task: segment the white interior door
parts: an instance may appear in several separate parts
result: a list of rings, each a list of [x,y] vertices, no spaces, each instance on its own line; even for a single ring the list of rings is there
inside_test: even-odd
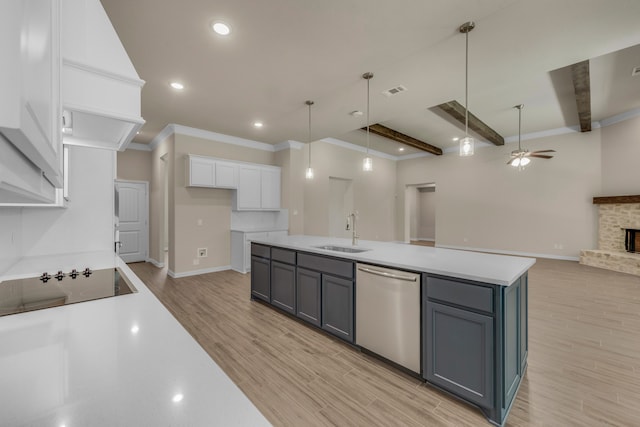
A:
[[[116,181],[115,185],[116,187],[118,203],[117,208],[119,239],[120,243],[119,254],[122,259],[126,262],[132,262],[145,261],[148,253],[148,182],[124,181]]]

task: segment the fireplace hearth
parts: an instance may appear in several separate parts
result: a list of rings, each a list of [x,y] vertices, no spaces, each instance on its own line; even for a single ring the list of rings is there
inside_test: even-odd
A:
[[[598,206],[598,249],[590,249],[582,250],[580,254],[580,264],[632,274],[640,276],[640,195],[631,195],[629,196],[594,197],[592,202]]]

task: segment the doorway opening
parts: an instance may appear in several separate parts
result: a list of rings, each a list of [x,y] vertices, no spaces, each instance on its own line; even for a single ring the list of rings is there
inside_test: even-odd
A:
[[[351,179],[347,179],[335,177],[329,177],[330,186],[329,187],[329,237],[347,238],[351,237],[351,231],[346,231],[346,219],[348,215],[354,211],[354,202],[353,183]]]
[[[436,183],[424,183],[422,184],[411,184],[406,186],[405,191],[405,222],[404,239],[405,243],[427,246],[435,246],[436,240]]]

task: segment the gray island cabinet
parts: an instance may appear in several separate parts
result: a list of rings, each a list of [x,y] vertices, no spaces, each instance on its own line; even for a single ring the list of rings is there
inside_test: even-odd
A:
[[[428,248],[418,248],[383,242],[361,242],[364,253],[335,253],[316,246],[317,241],[326,242],[329,238],[314,238],[310,236],[288,236],[252,243],[251,298],[261,300],[275,307],[350,343],[355,343],[355,295],[358,289],[355,272],[355,261],[422,272],[421,283],[421,376],[428,384],[452,394],[478,407],[492,424],[504,425],[527,367],[528,337],[528,270],[536,261],[531,259]],[[461,265],[460,271],[445,271],[434,261],[439,257],[442,265]],[[423,258],[432,265],[419,264]]]

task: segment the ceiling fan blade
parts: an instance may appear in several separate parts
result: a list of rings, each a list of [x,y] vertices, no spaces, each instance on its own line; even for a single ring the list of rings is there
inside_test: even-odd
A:
[[[555,150],[551,149],[547,150],[539,150],[531,152],[533,153],[543,153],[552,152],[556,152]]]
[[[527,156],[529,157],[533,157],[538,158],[549,159],[553,158],[553,156],[547,155],[541,155],[532,153]]]

